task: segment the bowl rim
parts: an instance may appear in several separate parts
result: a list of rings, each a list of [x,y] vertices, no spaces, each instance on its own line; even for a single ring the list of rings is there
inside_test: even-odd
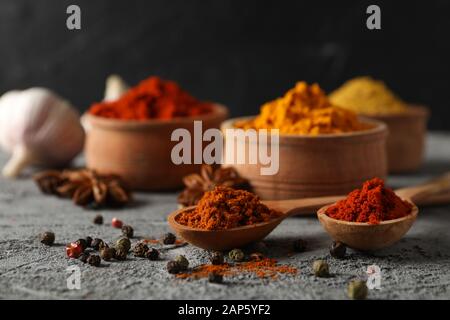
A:
[[[389,225],[395,223],[402,221],[410,220],[410,219],[414,220],[417,218],[419,211],[418,207],[408,199],[402,199],[407,201],[413,205],[411,212],[407,215],[403,217],[395,219],[382,221],[378,224],[371,224],[364,222],[351,222],[332,218],[326,215],[324,211],[336,203],[327,205],[321,208],[317,211],[317,216],[319,220],[322,219],[326,220],[331,221],[336,224],[340,224],[344,225],[362,227],[373,227]]]
[[[383,121],[384,120],[397,119],[399,120],[411,118],[424,118],[428,119],[431,113],[430,109],[426,105],[412,104],[407,104],[408,108],[405,112],[386,113],[372,114],[358,114],[361,116],[379,120]]]
[[[130,129],[156,127],[170,125],[180,125],[193,122],[194,121],[205,121],[217,119],[222,117],[226,119],[229,113],[228,108],[222,104],[216,103],[211,103],[212,107],[212,111],[201,115],[184,117],[178,117],[171,119],[157,119],[135,120],[128,120],[102,117],[90,114],[88,111],[84,112],[81,117],[81,121],[86,125],[104,128],[125,129]]]
[[[359,115],[358,119],[365,123],[374,125],[375,127],[364,130],[355,131],[340,133],[310,135],[312,134],[291,134],[281,133],[279,134],[280,138],[296,140],[301,139],[309,139],[313,140],[322,139],[345,138],[354,137],[365,137],[373,135],[382,134],[386,136],[388,135],[388,126],[383,122],[379,120],[364,116]],[[240,129],[234,127],[234,122],[253,119],[257,116],[255,115],[251,116],[232,118],[224,121],[221,126],[221,130],[223,131],[227,129]]]

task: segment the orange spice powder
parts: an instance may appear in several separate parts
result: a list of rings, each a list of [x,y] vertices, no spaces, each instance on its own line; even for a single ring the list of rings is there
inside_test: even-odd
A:
[[[196,208],[190,211],[184,211],[177,216],[176,221],[180,224],[195,228],[210,230],[218,230],[227,229],[259,223],[266,222],[278,217],[283,214],[270,208],[261,203],[259,197],[250,192],[242,190],[236,190],[231,188],[218,186],[213,190],[205,193],[199,202]]]

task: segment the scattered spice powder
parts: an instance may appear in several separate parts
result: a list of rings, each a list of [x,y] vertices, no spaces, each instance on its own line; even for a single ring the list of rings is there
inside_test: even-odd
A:
[[[287,92],[285,96],[264,104],[261,108],[260,115],[253,119],[248,121],[237,122],[235,126],[239,128],[248,129],[279,129],[280,133],[291,134],[305,134],[312,135],[341,133],[364,130],[372,127],[359,121],[357,116],[354,112],[332,105],[323,91],[317,84],[309,85],[305,82],[298,82],[295,87]]]
[[[367,77],[358,77],[347,81],[342,86],[331,93],[329,97],[331,102],[346,109],[351,110],[359,114],[373,115],[382,114],[402,113],[408,110],[407,104],[399,98],[381,81],[365,76]]]
[[[412,204],[399,198],[390,188],[385,187],[383,179],[375,178],[365,182],[362,189],[356,189],[349,194],[346,199],[340,201],[326,210],[326,214],[330,217],[335,219],[353,222],[359,222],[373,224],[378,224],[383,221],[400,218],[406,216],[412,212]]]
[[[140,82],[139,84],[128,91],[120,98],[114,101],[96,103],[92,105],[89,111],[90,114],[102,117],[129,120],[166,119],[172,119],[178,117],[184,117],[195,116],[208,113],[213,109],[211,103],[202,102],[193,97],[179,87],[175,82],[163,80],[161,78],[153,76]]]
[[[207,230],[218,230],[227,229],[264,222],[271,220],[280,216],[282,213],[273,210],[261,203],[259,197],[254,194],[247,191],[218,186],[211,191],[205,193],[195,209],[182,212],[176,219],[178,223],[191,227]]]
[[[177,277],[185,279],[188,278],[195,278],[195,279],[208,277],[210,273],[215,273],[224,276],[229,276],[244,273],[252,273],[261,278],[270,278],[275,279],[280,274],[288,274],[295,275],[298,270],[294,267],[286,265],[278,265],[276,259],[264,258],[262,260],[245,262],[233,265],[227,263],[220,265],[201,265],[193,269],[192,271],[178,274]]]

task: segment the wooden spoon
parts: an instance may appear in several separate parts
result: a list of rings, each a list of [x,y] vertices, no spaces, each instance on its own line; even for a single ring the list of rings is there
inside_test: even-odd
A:
[[[209,250],[226,250],[241,247],[252,242],[258,241],[264,238],[286,218],[293,215],[300,215],[309,214],[316,211],[324,206],[329,205],[344,198],[344,196],[333,196],[329,197],[322,197],[287,200],[265,201],[262,202],[271,208],[285,213],[278,218],[267,222],[225,230],[206,230],[194,228],[179,224],[175,219],[181,212],[193,210],[195,206],[180,209],[172,213],[168,217],[168,221],[170,226],[177,234],[188,242],[198,247]],[[436,199],[441,203],[446,203],[450,202],[450,191],[446,194],[442,195],[445,190],[450,190],[450,174],[448,174],[440,179],[428,184],[399,190],[401,197],[426,202],[427,197],[423,196],[425,194],[429,197],[433,196],[439,193],[441,196]],[[417,215],[417,213],[409,215],[410,219],[405,222],[400,221],[396,223],[411,223],[405,232],[408,230]],[[335,230],[336,224],[333,229],[329,230]]]

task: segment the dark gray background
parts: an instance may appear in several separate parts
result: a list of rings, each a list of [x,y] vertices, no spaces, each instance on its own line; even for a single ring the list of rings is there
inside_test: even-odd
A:
[[[298,80],[320,83],[328,92],[350,77],[369,74],[385,80],[391,88],[407,101],[430,105],[433,113],[429,128],[440,130],[449,129],[450,53],[450,1],[309,1],[201,0],[93,1],[37,0],[0,0],[0,91],[39,85],[49,87],[68,98],[83,111],[102,96],[106,76],[111,73],[121,74],[131,85],[152,74],[178,81],[183,87],[198,97],[223,103],[232,110],[232,115],[255,114],[263,102],[281,95]],[[382,31],[368,31],[365,26],[367,4],[380,4],[382,12]],[[66,9],[69,4],[78,4],[82,11],[82,31],[70,31],[66,29]]]

